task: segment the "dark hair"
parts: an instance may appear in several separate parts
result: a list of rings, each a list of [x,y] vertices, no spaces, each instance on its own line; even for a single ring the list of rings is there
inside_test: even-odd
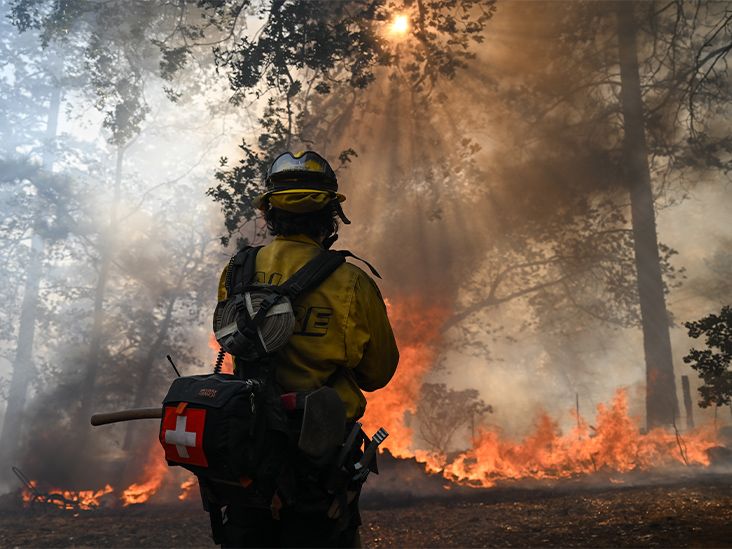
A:
[[[274,236],[280,235],[285,236],[300,234],[306,235],[316,240],[335,234],[339,226],[337,212],[333,205],[328,205],[322,209],[314,212],[300,213],[294,213],[273,207],[269,207],[263,214],[270,234]]]

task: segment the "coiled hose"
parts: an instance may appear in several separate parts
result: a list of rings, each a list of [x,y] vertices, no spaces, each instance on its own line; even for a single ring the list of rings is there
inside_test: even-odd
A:
[[[295,321],[292,305],[288,298],[283,295],[268,311],[263,321],[259,323],[256,337],[246,336],[240,332],[238,327],[246,323],[257,314],[263,301],[272,295],[271,290],[260,290],[254,289],[236,297],[217,309],[214,316],[214,332],[224,331],[228,334],[217,340],[222,347],[216,362],[214,372],[219,374],[223,360],[222,353],[227,352],[239,358],[249,361],[257,360],[282,348],[288,341],[294,331]]]
[[[284,296],[280,301],[271,307],[258,329],[262,344],[267,354],[274,352],[285,346],[294,331],[295,319],[291,302]],[[269,296],[270,292],[254,290],[245,294],[245,299],[249,313],[252,317],[256,315],[263,300]],[[251,347],[242,355],[244,359],[251,360],[259,358],[260,354],[256,342],[253,341]]]

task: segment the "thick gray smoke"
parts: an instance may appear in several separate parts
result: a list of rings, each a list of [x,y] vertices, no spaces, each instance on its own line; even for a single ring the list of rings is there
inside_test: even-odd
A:
[[[439,80],[427,94],[382,71],[326,143],[303,143],[334,160],[348,146],[359,154],[339,176],[352,226],[343,227],[338,245],[372,262],[384,277],[381,287],[391,306],[418,303],[413,315],[436,305],[445,313],[438,341],[438,357],[425,380],[459,390],[474,388],[495,411],[486,419],[512,436],[525,432],[538,409],[546,410],[567,426],[578,395],[581,413],[592,418],[596,404],[608,401],[618,386],[630,387],[631,414],[642,416],[645,368],[640,330],[626,322],[628,314],[590,262],[593,235],[628,227],[607,210],[628,217],[626,194],[618,168],[617,112],[611,110],[618,88],[610,83],[579,100],[558,56],[589,47],[582,36],[561,33],[565,23],[551,4],[502,3],[474,60],[451,80]],[[218,244],[224,230],[219,209],[206,195],[220,156],[238,159],[240,137],[255,135],[259,105],[231,106],[225,81],[210,72],[204,76],[217,84],[191,100],[170,102],[162,90],[168,83],[152,78],[144,83],[148,113],[136,136],[122,147],[115,146],[87,95],[64,87],[53,119],[54,87],[43,81],[26,93],[39,98],[31,105],[10,93],[22,71],[4,38],[0,127],[3,140],[0,162],[19,160],[36,167],[25,176],[0,179],[2,215],[0,365],[2,397],[9,396],[34,233],[45,238],[31,361],[23,366],[31,372],[18,453],[0,463],[0,470],[19,463],[35,479],[82,488],[96,487],[111,479],[125,485],[138,479],[139,466],[155,442],[155,425],[92,430],[78,412],[88,370],[97,368],[90,411],[157,405],[172,375],[164,356],[170,352],[184,373],[203,372],[216,355],[209,347],[210,318],[220,271],[230,252]],[[679,252],[670,265],[687,270],[681,287],[671,287],[667,304],[677,323],[672,330],[676,374],[690,375],[694,394],[697,376],[680,361],[691,345],[678,322],[701,317],[730,301],[731,194],[723,174],[713,171],[687,172],[696,184],[689,190],[673,177],[658,190],[667,206],[657,212],[659,240]],[[52,62],[30,44],[32,33],[22,36],[40,68],[74,53],[61,48]],[[605,57],[572,62],[587,75],[603,70]],[[596,248],[617,253],[618,264],[631,256],[604,239]],[[89,470],[78,457],[80,445],[101,466]],[[201,78],[200,68],[182,71],[181,80]],[[578,250],[576,262],[554,260],[571,252]],[[728,110],[717,124],[729,129]],[[655,178],[668,168],[660,158]],[[466,445],[467,433],[451,449]],[[256,233],[256,221],[244,229]]]

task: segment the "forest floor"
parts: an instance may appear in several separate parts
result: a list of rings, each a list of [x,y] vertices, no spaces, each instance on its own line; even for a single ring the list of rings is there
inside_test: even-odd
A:
[[[716,475],[662,484],[607,487],[557,487],[550,489],[503,488],[495,490],[477,490],[427,498],[397,498],[389,504],[389,497],[366,498],[363,511],[362,544],[367,547],[539,547],[732,547],[732,475]],[[175,506],[143,505],[118,509],[102,509],[76,514],[59,511],[43,512],[17,508],[0,511],[0,547],[211,547],[208,518],[197,503],[185,502]]]

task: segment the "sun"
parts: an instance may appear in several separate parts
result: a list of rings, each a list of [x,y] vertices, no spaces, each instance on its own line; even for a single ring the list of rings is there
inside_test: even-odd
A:
[[[404,36],[408,32],[410,27],[408,15],[400,14],[394,17],[389,28],[390,34],[397,36]]]

